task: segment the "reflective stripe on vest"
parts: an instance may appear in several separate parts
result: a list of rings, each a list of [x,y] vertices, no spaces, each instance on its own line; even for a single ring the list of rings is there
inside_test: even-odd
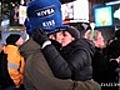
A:
[[[19,68],[19,66],[13,63],[9,62],[8,63],[8,68],[13,68],[11,69],[18,70]]]

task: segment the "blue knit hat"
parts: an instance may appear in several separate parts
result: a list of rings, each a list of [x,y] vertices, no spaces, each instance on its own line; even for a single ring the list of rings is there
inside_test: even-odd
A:
[[[42,30],[46,29],[44,30],[50,30],[50,31],[55,29],[56,27],[61,26],[62,26],[62,15],[61,8],[61,4],[59,0],[33,0],[28,4],[27,9],[27,14],[28,18],[33,30],[39,28],[44,29]]]

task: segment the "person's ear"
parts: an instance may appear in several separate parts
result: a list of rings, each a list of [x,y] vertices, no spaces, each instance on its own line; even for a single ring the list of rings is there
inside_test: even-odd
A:
[[[55,40],[55,36],[54,35],[50,35],[49,38],[50,39]]]
[[[73,37],[70,39],[73,41],[76,39]]]

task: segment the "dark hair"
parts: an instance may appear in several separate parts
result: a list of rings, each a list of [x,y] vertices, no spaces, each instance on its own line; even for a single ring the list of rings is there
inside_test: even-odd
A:
[[[120,30],[117,30],[115,33],[115,37],[119,40],[120,40]]]
[[[110,58],[118,58],[120,55],[120,41],[118,40],[113,40],[115,41],[111,42],[107,49],[109,51],[107,51]]]

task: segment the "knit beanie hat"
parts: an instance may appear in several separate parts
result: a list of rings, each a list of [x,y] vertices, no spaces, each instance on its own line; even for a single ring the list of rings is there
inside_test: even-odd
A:
[[[61,8],[61,4],[59,0],[33,0],[28,4],[27,9],[27,16],[29,20],[30,25],[31,23],[31,28],[34,30],[40,28],[44,30],[44,29],[49,30],[53,30],[56,28],[54,27],[61,26],[62,24],[62,15]]]
[[[19,39],[21,36],[17,34],[11,34],[7,37],[6,42],[6,44],[16,45],[15,44]]]
[[[71,35],[77,39],[80,39],[80,31],[74,27],[73,26],[69,26],[66,31],[68,31]]]
[[[45,32],[49,35],[48,36],[52,34],[54,34],[60,31],[68,31],[71,35],[77,39],[81,38],[80,37],[80,31],[75,28],[75,27],[67,25],[63,25],[65,26],[55,27],[57,28],[53,31]]]

